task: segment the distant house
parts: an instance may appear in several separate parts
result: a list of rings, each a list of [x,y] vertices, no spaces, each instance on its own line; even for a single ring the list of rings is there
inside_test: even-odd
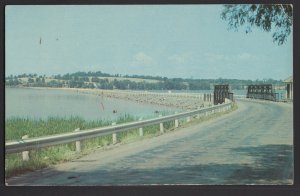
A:
[[[286,85],[286,98],[292,100],[293,100],[293,76],[291,76],[289,77],[283,81]]]
[[[94,87],[95,88],[99,88],[97,84],[95,83],[93,83]]]

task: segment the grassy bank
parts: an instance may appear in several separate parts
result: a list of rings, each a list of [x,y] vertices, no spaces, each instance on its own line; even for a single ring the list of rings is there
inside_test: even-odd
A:
[[[30,157],[29,161],[22,161],[22,153],[7,154],[5,157],[5,172],[6,178],[28,171],[31,171],[47,167],[51,165],[77,158],[98,148],[104,148],[112,144],[112,135],[108,135],[86,140],[81,142],[81,153],[76,153],[75,147],[75,143],[64,144],[30,151],[29,155]],[[59,134],[73,131],[78,128],[82,130],[98,127],[108,126],[111,125],[112,121],[87,121],[79,117],[61,118],[56,118],[52,117],[45,120],[38,120],[18,118],[11,118],[5,121],[5,141],[15,140],[19,140],[22,136],[27,135],[31,138],[49,135]],[[151,126],[145,127],[143,129],[144,136],[140,138],[138,129],[131,130],[123,133],[118,133],[117,139],[118,143],[129,143],[141,139],[156,136],[160,134],[159,125],[155,125]],[[208,120],[220,116],[225,113],[229,113],[230,111],[225,111],[227,112],[218,113],[207,116],[203,116],[188,123],[187,124],[185,118],[179,121],[180,126],[186,126]],[[128,115],[126,115],[114,121],[118,124],[121,124],[127,122],[137,121],[138,119]],[[164,131],[167,132],[174,130],[174,121],[164,123]],[[235,105],[232,110],[236,110],[237,106]]]
[[[46,120],[38,119],[40,120],[35,120],[27,118],[11,118],[6,120],[5,125],[5,138],[6,142],[21,139],[23,135],[27,135],[31,138],[64,133],[71,132],[78,128],[82,130],[98,127],[110,126],[112,122],[119,124],[136,121],[139,120],[130,115],[126,115],[113,121],[106,121],[101,120],[95,121],[87,121],[79,117],[62,118],[54,117],[50,117]],[[7,154],[5,157],[5,171],[6,177],[8,177],[25,172],[43,168],[55,164],[76,158],[88,153],[92,150],[97,148],[106,147],[112,144],[112,135],[108,135],[86,140],[81,142],[81,146],[82,152],[78,154],[75,151],[75,144],[73,143],[54,146],[30,151],[30,157],[29,161],[22,161],[22,153]],[[139,139],[139,131],[135,129],[123,133],[119,133],[117,137],[118,143],[127,143]],[[155,125],[153,126],[145,127],[143,131],[144,133],[144,137],[151,137],[159,134],[159,125]],[[163,124],[167,130],[175,124],[170,122]]]

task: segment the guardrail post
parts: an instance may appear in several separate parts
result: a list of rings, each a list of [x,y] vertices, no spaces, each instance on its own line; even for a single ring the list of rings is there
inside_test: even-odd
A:
[[[115,144],[117,143],[117,134],[115,133],[112,134],[112,138],[113,142],[112,140],[113,144]],[[114,122],[113,121],[112,126],[115,126],[116,124],[116,122]]]
[[[80,152],[81,150],[81,145],[80,141],[76,141],[75,145],[76,143],[76,152]],[[80,128],[77,128],[77,130],[76,128],[74,132],[76,132],[80,131]]]
[[[22,157],[23,161],[29,161],[29,151],[23,151],[22,153]],[[30,137],[28,135],[24,135],[23,137],[22,135],[22,139],[27,139]]]
[[[175,119],[175,128],[178,128],[179,124],[178,119]],[[175,112],[176,115],[178,112]]]
[[[163,123],[160,123],[160,133],[164,133],[164,130]],[[162,117],[161,113],[159,116],[160,117]]]
[[[139,130],[139,136],[143,136],[143,127],[140,127]],[[142,121],[142,118],[139,118],[139,121]]]

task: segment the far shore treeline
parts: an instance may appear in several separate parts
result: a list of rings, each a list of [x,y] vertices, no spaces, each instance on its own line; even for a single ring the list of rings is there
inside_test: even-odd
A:
[[[69,73],[62,75],[59,74],[50,76],[33,74],[26,74],[5,76],[5,86],[22,87],[54,87],[77,88],[90,88],[109,89],[132,90],[212,90],[215,84],[229,84],[233,90],[239,90],[246,89],[249,84],[262,84],[264,83],[273,85],[280,88],[284,88],[284,83],[280,80],[269,79],[257,80],[224,79],[220,78],[216,79],[195,79],[171,78],[156,76],[130,75],[113,74],[103,73],[100,71],[95,72],[83,72]]]

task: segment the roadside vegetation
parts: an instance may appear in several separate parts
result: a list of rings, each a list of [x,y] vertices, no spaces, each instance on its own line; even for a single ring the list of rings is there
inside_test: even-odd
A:
[[[72,132],[76,129],[84,130],[99,127],[110,126],[114,122],[120,124],[128,122],[137,121],[137,119],[129,115],[124,116],[112,121],[105,120],[87,121],[79,117],[62,118],[56,117],[50,117],[46,120],[40,119],[18,118],[10,118],[5,121],[5,138],[6,142],[10,141],[19,140],[25,135],[27,135],[31,138]],[[5,158],[5,171],[6,177],[10,177],[10,176],[47,167],[51,165],[77,158],[98,148],[104,148],[112,145],[112,135],[108,135],[86,140],[81,142],[81,153],[76,153],[75,147],[74,143],[58,145],[56,146],[30,151],[29,155],[30,157],[29,161],[22,161],[22,153],[7,154]],[[119,133],[117,137],[117,143],[126,143],[134,141],[140,138],[138,130],[132,130],[124,133]],[[144,136],[145,138],[154,136],[159,134],[159,126],[150,126],[144,128]],[[168,129],[172,126],[172,123],[165,123],[165,128]]]
[[[22,153],[5,154],[5,174],[6,178],[26,172],[44,168],[55,164],[74,159],[89,153],[92,151],[100,148],[105,149],[112,146],[112,135],[108,135],[86,140],[81,142],[81,153],[76,153],[75,143],[64,144],[30,151],[29,155],[30,159],[27,161],[22,161]],[[64,133],[73,131],[78,128],[82,130],[98,127],[109,126],[113,121],[104,121],[100,120],[96,121],[87,121],[79,117],[62,118],[54,117],[50,117],[45,120],[41,119],[37,120],[20,118],[11,118],[6,120],[5,127],[5,138],[6,142],[14,140],[20,140],[22,136],[27,135],[31,138]],[[117,138],[117,143],[120,144],[128,143],[142,139],[153,137],[160,135],[159,125],[154,125],[143,128],[143,137],[139,136],[139,130],[136,129],[121,133],[118,133]],[[186,126],[208,120],[221,115],[225,113],[229,113],[230,111],[213,114],[209,116],[203,116],[198,119],[194,118],[195,119],[188,124],[185,119],[181,119],[178,124],[181,126]],[[126,114],[125,116],[121,117],[113,122],[120,124],[139,120]],[[173,121],[164,123],[164,132],[167,133],[175,130]],[[231,111],[237,109],[236,104]],[[163,115],[167,115],[167,113],[163,113]]]

